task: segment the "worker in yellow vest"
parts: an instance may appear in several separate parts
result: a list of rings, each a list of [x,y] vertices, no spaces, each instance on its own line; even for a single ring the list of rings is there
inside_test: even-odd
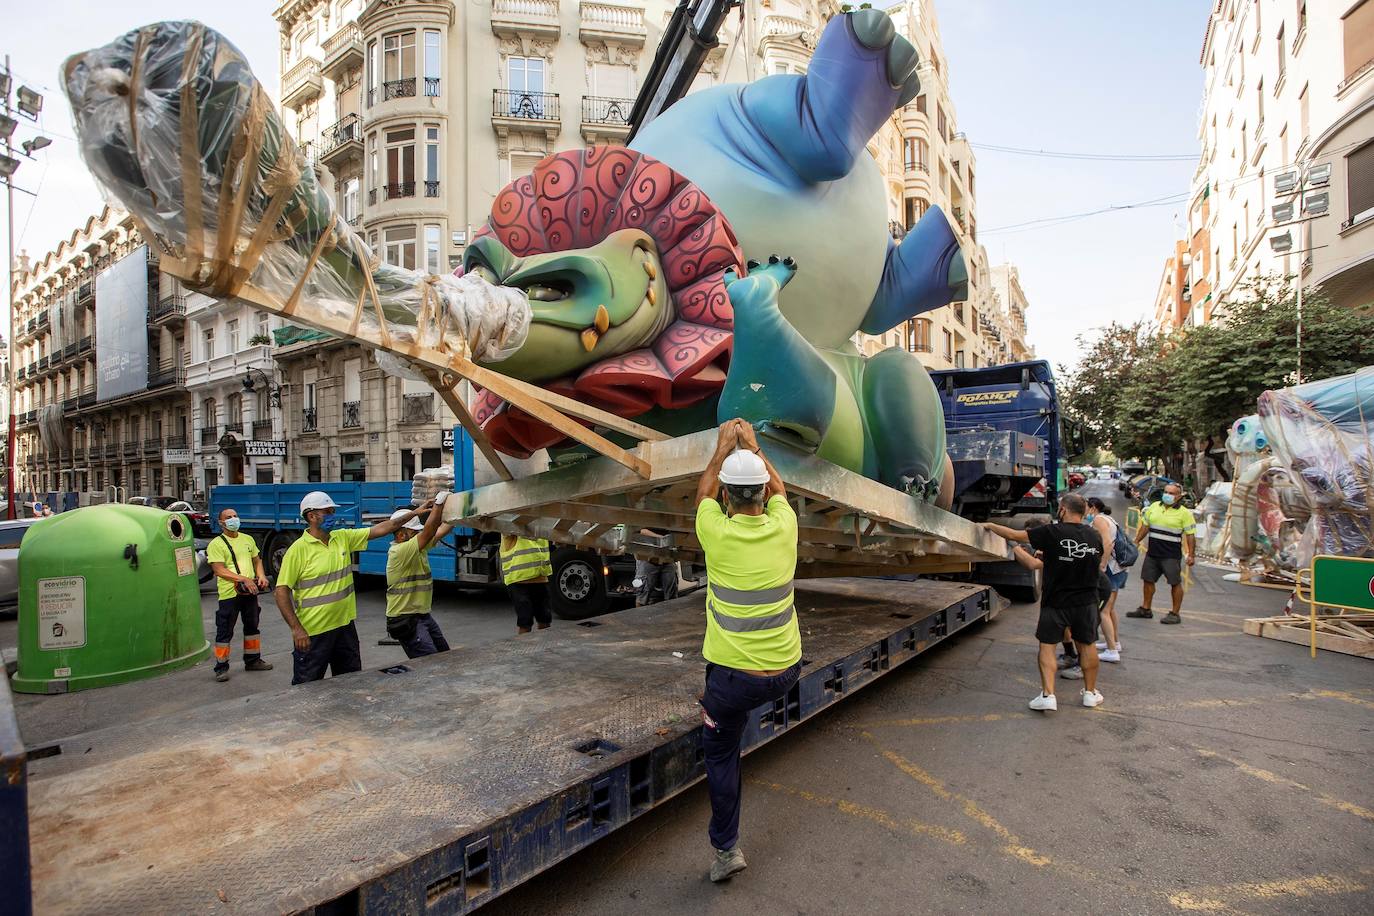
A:
[[[274,589],[275,601],[293,636],[293,685],[323,679],[327,667],[332,677],[361,670],[361,657],[356,626],[356,603],[352,571],[353,553],[365,550],[368,542],[394,533],[414,516],[428,511],[434,503],[430,500],[404,516],[391,518],[368,528],[351,529],[337,528],[336,502],[324,491],[312,491],[304,497],[299,508],[308,530],[285,551]]]
[[[431,615],[433,579],[427,553],[452,530],[452,526],[443,523],[441,507],[449,494],[441,491],[434,499],[434,506],[424,523],[408,509],[398,509],[392,516],[393,520],[405,522],[393,535],[395,543],[389,548],[386,571],[387,579],[387,634],[399,642],[409,659],[446,651],[450,648],[438,624]]]
[[[503,581],[506,585],[517,614],[517,634],[529,633],[536,621],[540,629],[549,628],[551,621],[547,584],[552,571],[548,541],[503,534],[500,545],[500,558]]]
[[[792,592],[797,556],[798,523],[781,479],[762,453],[751,426],[738,418],[721,424],[715,453],[698,482],[695,531],[705,554],[707,571],[706,624],[703,652],[706,662],[702,739],[712,814],[708,833],[716,855],[709,873],[713,883],[727,880],[747,867],[738,842],[741,802],[741,739],[751,711],[786,695],[796,685],[801,669],[801,640]],[[725,507],[716,497],[723,484]]]

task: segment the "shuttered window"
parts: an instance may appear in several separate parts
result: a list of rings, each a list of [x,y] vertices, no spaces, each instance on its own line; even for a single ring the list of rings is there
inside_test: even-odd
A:
[[[1374,61],[1374,0],[1365,0],[1342,17],[1344,48],[1345,77],[1348,81],[1353,75]]]
[[[1349,218],[1352,223],[1363,217],[1374,216],[1374,142],[1370,142],[1348,155],[1346,160]]]

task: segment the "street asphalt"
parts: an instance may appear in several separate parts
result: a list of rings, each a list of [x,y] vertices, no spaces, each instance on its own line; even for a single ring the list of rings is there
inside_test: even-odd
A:
[[[483,908],[483,914],[633,914],[1028,913],[1368,913],[1374,911],[1374,802],[1365,798],[1374,746],[1374,661],[1326,652],[1311,660],[1305,647],[1243,635],[1243,619],[1280,613],[1287,593],[1226,582],[1221,569],[1198,567],[1180,627],[1122,619],[1123,662],[1104,666],[1099,685],[1107,702],[1095,710],[1078,705],[1079,681],[1060,681],[1058,712],[1031,713],[1025,703],[1036,692],[1034,606],[1016,605],[916,659],[747,757],[742,845],[751,867],[725,886],[709,884],[708,799],[700,784]],[[212,701],[280,689],[290,682],[289,637],[274,608],[264,601],[264,648],[274,672],[246,674],[235,642],[233,680],[213,683],[208,663],[149,681],[62,696],[16,698],[21,729],[30,747],[100,726],[136,722]],[[501,592],[469,593],[440,588],[436,615],[453,645],[471,645],[514,637],[514,615]],[[404,658],[399,647],[376,645],[384,635],[382,591],[374,581],[361,593],[359,622],[365,666],[381,667]],[[1107,498],[1125,515],[1114,481],[1091,481],[1081,492]],[[1135,570],[1117,605],[1123,614],[1140,600]],[[16,645],[15,623],[0,620],[0,648]],[[206,595],[207,636],[213,634],[213,599]]]

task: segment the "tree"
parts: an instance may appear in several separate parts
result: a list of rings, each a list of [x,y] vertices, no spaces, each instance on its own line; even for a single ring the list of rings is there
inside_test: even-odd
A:
[[[1061,382],[1059,389],[1065,412],[1082,424],[1092,445],[1107,446],[1119,457],[1158,455],[1153,446],[1140,452],[1137,445],[1139,424],[1148,421],[1138,406],[1142,391],[1147,388],[1165,342],[1165,337],[1142,320],[1128,325],[1114,323],[1090,336],[1080,335],[1077,340],[1084,355],[1073,372],[1060,367]],[[1146,398],[1147,403],[1153,403],[1155,398]]]

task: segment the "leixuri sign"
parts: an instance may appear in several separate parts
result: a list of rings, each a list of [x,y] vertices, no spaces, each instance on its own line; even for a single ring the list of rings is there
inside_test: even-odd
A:
[[[245,440],[244,445],[244,456],[249,457],[260,457],[285,458],[287,454],[287,443],[283,440]]]

